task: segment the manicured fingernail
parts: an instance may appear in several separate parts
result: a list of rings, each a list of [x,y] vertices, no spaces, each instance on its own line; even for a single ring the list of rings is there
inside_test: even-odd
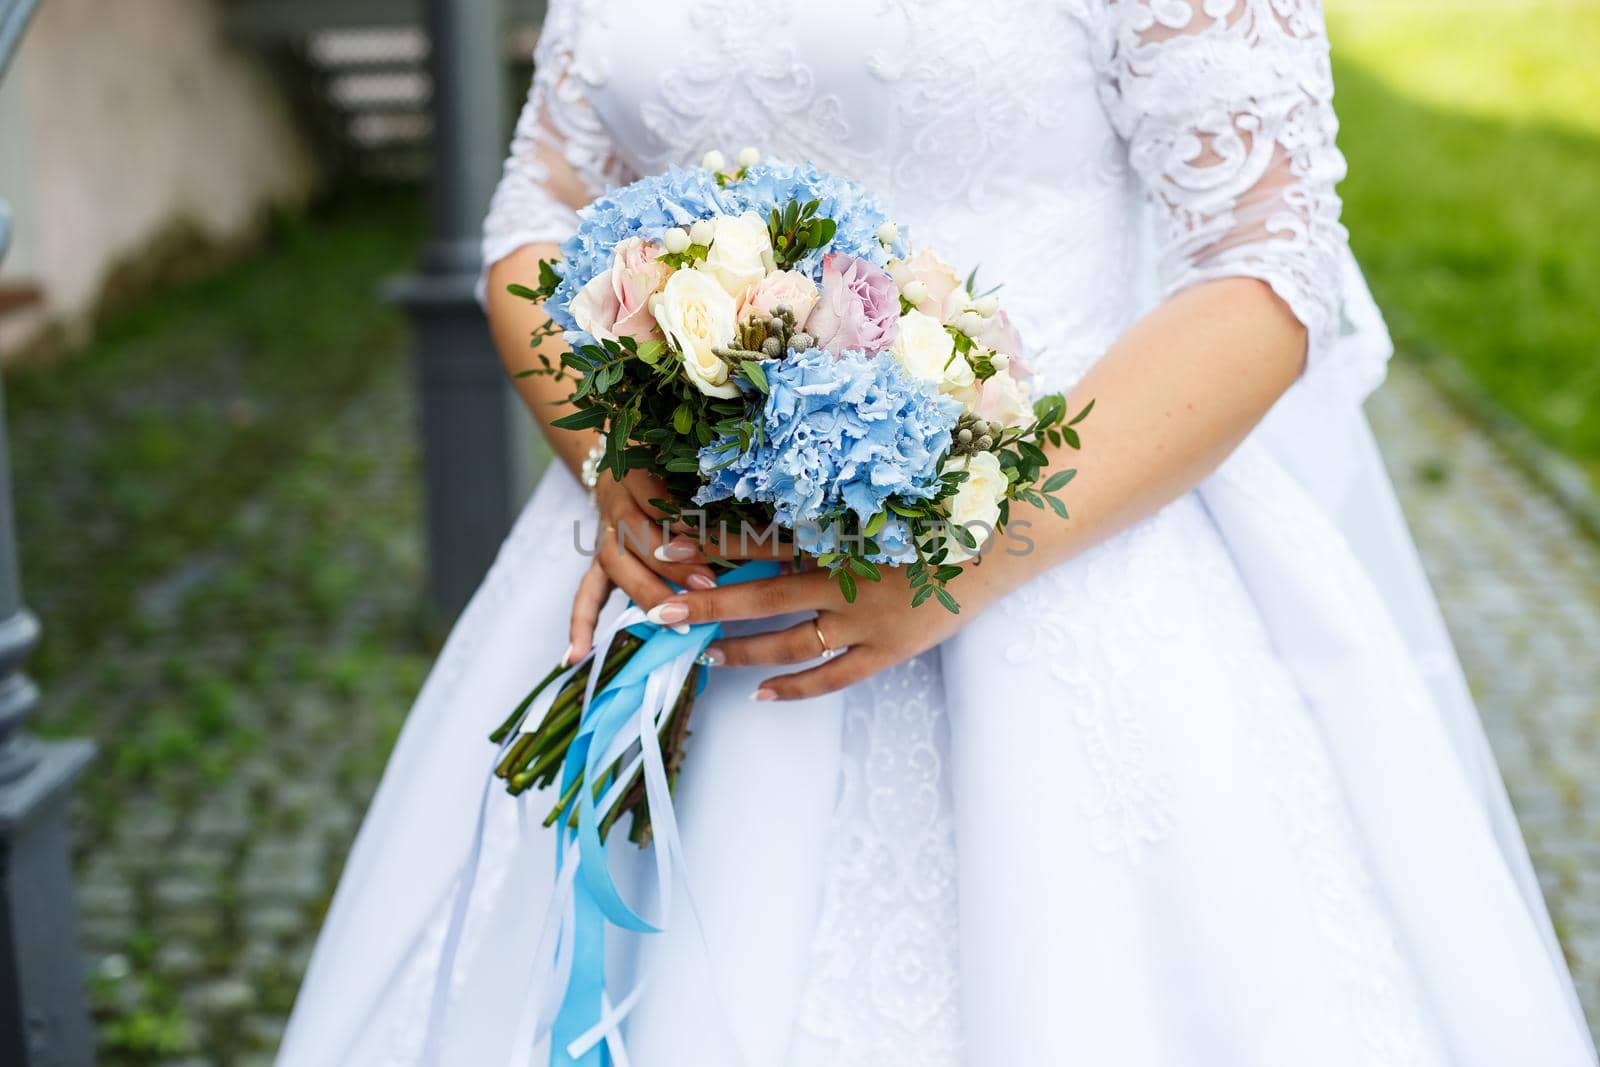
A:
[[[572,662],[573,650],[573,646],[569,643],[562,655],[560,662],[561,666],[569,666]]]
[[[725,653],[720,648],[709,647],[697,657],[697,663],[703,666],[722,666],[726,661]]]
[[[674,541],[666,543],[654,549],[652,553],[655,559],[664,562],[680,562],[693,558],[695,551],[692,546],[681,545]]]
[[[752,695],[752,699],[759,702],[765,702],[777,700],[777,694],[773,691],[763,687],[756,690]]]
[[[689,587],[699,590],[707,590],[716,588],[716,583],[714,579],[704,574],[698,573],[694,573],[687,578],[686,582]]]
[[[669,600],[661,603],[649,610],[646,617],[649,621],[658,625],[669,625],[683,623],[689,614],[687,606],[683,603]]]

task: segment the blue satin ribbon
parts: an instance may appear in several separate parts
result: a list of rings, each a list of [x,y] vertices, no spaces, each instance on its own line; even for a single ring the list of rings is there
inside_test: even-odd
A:
[[[558,821],[557,870],[574,837],[579,845],[578,869],[574,881],[573,960],[568,984],[551,1032],[550,1067],[613,1067],[609,1050],[603,1039],[578,1058],[568,1055],[569,1044],[593,1029],[601,1018],[605,993],[605,940],[607,923],[633,933],[656,933],[660,929],[642,918],[624,901],[612,877],[605,844],[598,835],[602,814],[597,807],[592,787],[606,770],[605,760],[619,732],[639,715],[651,673],[666,667],[691,650],[697,655],[722,633],[722,623],[697,624],[681,634],[649,622],[627,628],[645,641],[615,676],[595,694],[581,716],[578,731],[564,759],[561,783],[562,796],[582,774],[585,784],[575,792],[579,824],[574,831],[565,816]],[[722,586],[777,576],[778,564],[756,560],[742,564],[718,579]]]

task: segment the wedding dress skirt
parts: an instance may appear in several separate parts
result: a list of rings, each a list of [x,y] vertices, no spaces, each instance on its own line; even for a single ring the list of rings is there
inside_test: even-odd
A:
[[[1161,293],[1227,275],[1263,279],[1308,327],[1310,370],[1216,475],[1142,523],[1033,579],[932,651],[837,695],[793,704],[750,700],[765,671],[716,669],[699,703],[676,801],[687,879],[664,934],[610,939],[615,989],[648,983],[622,1030],[638,1067],[998,1067],[1079,1064],[1097,1067],[1593,1067],[1596,1058],[1504,791],[1358,404],[1381,377],[1388,340],[1343,241],[1326,41],[1313,0],[1106,0],[769,4],[746,0],[552,0],[535,82],[486,230],[485,261],[571,233],[574,213],[550,191],[561,182],[596,194],[609,183],[749,143],[858,177],[924,239],[997,280],[1050,385],[1069,385]],[[516,801],[485,783],[495,754],[485,735],[562,653],[570,607],[594,517],[570,475],[549,472],[451,636],[409,718],[352,852],[281,1049],[282,1067],[496,1067],[549,1061],[528,1031],[551,962],[536,955],[555,865],[544,794]],[[625,845],[615,861],[632,901],[652,899],[649,864]],[[452,967],[441,975],[441,948],[457,902],[464,920]]]
[[[1565,976],[1547,954],[1548,920],[1514,883],[1483,807],[1412,676],[1352,677],[1385,665],[1363,651],[1320,644],[1320,691],[1308,698],[1267,629],[1292,613],[1321,640],[1317,601],[1368,600],[1363,577],[1297,485],[1248,448],[1202,489],[1020,590],[935,650],[833,698],[773,705],[749,699],[763,671],[718,669],[700,700],[677,803],[698,924],[681,907],[666,933],[642,939],[642,960],[614,959],[650,983],[625,1032],[635,1065],[1257,1064],[1261,1065],[1586,1063],[1587,1040]],[[411,716],[351,857],[279,1062],[352,1066],[420,1063],[432,1023],[439,948],[493,753],[484,734],[560,653],[571,595],[583,570],[572,527],[593,522],[584,495],[564,470],[549,472],[450,639]],[[531,957],[554,873],[552,834],[539,826],[548,797],[529,798],[526,819],[496,786],[437,1063],[542,1063],[521,1043],[544,962]],[[1295,511],[1303,544],[1280,556],[1279,610],[1262,611],[1220,530],[1261,521],[1255,510]],[[629,846],[619,849],[637,900],[649,897],[648,876]],[[1372,641],[1406,651],[1371,600]],[[1320,697],[1359,694],[1373,703],[1340,703],[1337,722],[1315,712]]]

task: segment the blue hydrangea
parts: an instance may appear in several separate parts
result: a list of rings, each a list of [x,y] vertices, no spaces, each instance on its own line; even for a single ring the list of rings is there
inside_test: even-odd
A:
[[[763,431],[762,440],[741,453],[736,439],[726,437],[700,450],[701,473],[709,480],[695,498],[700,505],[730,498],[770,506],[778,523],[793,529],[842,504],[863,523],[882,511],[888,498],[925,499],[937,493],[939,468],[961,409],[960,403],[907,373],[896,360],[852,350],[836,355],[813,350],[764,364],[770,392],[757,419]],[[878,537],[883,552],[873,558],[883,562],[902,562],[909,549],[904,525],[894,521]],[[822,543],[803,546],[820,553],[833,545],[831,532],[823,531]]]
[[[743,207],[735,208],[709,170],[672,167],[657,175],[609,191],[579,212],[579,230],[560,247],[562,280],[547,308],[551,319],[581,339],[568,307],[582,287],[610,266],[614,247],[629,236],[657,240],[672,226],[688,226],[699,219],[744,211]]]
[[[773,162],[749,167],[743,180],[723,189],[710,170],[673,168],[608,192],[579,212],[579,229],[560,247],[562,280],[547,308],[552,320],[567,331],[569,344],[593,343],[593,339],[578,330],[568,308],[582,287],[610,266],[614,246],[631,236],[658,241],[667,229],[718,215],[736,215],[750,210],[766,218],[775,207],[781,209],[791,201],[819,200],[819,215],[834,219],[838,232],[825,248],[810,252],[796,267],[820,282],[823,253],[837,250],[883,266],[891,255],[905,255],[904,236],[888,251],[876,238],[877,230],[888,218],[880,203],[852,181],[808,165],[800,166]]]
[[[795,267],[820,282],[822,256],[827,252],[842,252],[884,267],[891,255],[906,255],[905,238],[902,234],[893,249],[886,249],[877,238],[878,228],[890,219],[879,201],[850,179],[811,166],[774,162],[758,164],[747,169],[744,179],[726,189],[727,201],[736,214],[750,209],[765,218],[775,206],[780,208],[792,201],[803,204],[814,199],[819,201],[818,215],[835,220],[838,230],[826,248],[814,250]]]

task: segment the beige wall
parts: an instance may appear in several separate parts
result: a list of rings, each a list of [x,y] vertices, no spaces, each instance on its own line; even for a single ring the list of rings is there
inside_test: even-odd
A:
[[[0,95],[0,194],[13,204],[17,226],[16,258],[0,266],[0,282],[39,282],[46,295],[44,308],[0,318],[0,352],[17,349],[48,322],[58,322],[78,337],[98,301],[111,267],[139,254],[155,238],[183,224],[218,242],[239,238],[257,225],[267,204],[303,202],[314,182],[315,167],[260,66],[224,36],[216,0],[43,0]]]

